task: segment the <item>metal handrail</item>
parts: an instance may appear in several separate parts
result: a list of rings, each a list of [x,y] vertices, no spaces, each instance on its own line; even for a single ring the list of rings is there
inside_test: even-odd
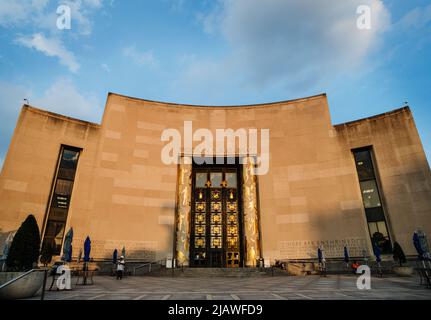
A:
[[[163,260],[159,260],[151,262],[150,262],[140,265],[136,267],[134,267],[133,272],[134,277],[136,274],[136,270],[144,268],[148,266],[149,266],[149,271],[147,272],[151,272],[151,266],[155,264],[160,264],[162,266],[164,261],[166,264],[166,260],[162,259]]]
[[[48,271],[50,269],[44,268],[40,269],[33,269],[29,271],[28,271],[21,275],[7,282],[2,285],[0,285],[0,290],[5,288],[10,285],[34,272],[44,272],[44,276],[43,285],[42,289],[41,300],[44,300],[46,284]]]
[[[303,259],[274,259],[280,262],[293,263],[318,263],[318,259],[316,256],[315,258]],[[371,258],[372,257],[369,256],[365,257],[349,257],[349,258],[352,262],[353,260],[360,261],[372,262]],[[333,258],[327,258],[326,256],[326,262],[342,262],[344,258],[339,257]]]

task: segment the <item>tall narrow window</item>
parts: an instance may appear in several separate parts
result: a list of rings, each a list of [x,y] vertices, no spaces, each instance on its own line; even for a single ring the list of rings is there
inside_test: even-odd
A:
[[[353,150],[359,181],[364,206],[370,235],[372,243],[379,247],[383,254],[391,253],[392,248],[382,203],[374,167],[370,148],[364,148],[362,149]]]
[[[54,255],[60,255],[70,203],[75,176],[80,152],[79,149],[65,146],[61,150],[58,168],[55,177],[55,181],[51,197],[50,196],[51,201],[47,220],[43,242],[43,246],[51,245]]]

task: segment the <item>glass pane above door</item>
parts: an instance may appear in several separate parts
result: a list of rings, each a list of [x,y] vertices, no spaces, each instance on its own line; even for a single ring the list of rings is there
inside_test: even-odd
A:
[[[227,187],[230,188],[237,188],[237,174],[232,172],[233,173],[228,172],[230,173],[226,173],[226,177]]]
[[[211,187],[214,188],[220,188],[222,183],[222,172],[211,172],[210,175],[211,183]]]
[[[207,173],[196,173],[196,188],[204,188],[206,187],[207,177]]]

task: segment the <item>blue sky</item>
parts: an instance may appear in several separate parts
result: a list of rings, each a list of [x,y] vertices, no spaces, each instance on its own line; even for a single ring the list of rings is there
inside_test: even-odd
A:
[[[41,108],[90,121],[100,122],[107,93],[112,92],[154,100],[212,105],[257,103],[292,99],[327,92],[333,124],[340,123],[388,111],[403,106],[407,101],[413,112],[428,158],[431,159],[431,0],[320,0],[160,0],[156,1],[82,0],[0,0],[0,166],[4,159],[24,98],[29,99],[30,104]],[[356,27],[357,7],[364,4],[371,8],[371,29],[360,30]],[[58,16],[56,10],[61,3],[71,8],[71,30],[59,30],[56,26]]]

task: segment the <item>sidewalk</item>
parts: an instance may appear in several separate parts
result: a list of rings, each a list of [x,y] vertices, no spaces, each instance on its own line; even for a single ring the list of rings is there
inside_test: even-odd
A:
[[[419,281],[417,277],[407,278],[392,277],[380,278],[372,277],[371,290],[358,290],[356,286],[356,275],[330,275],[326,277],[314,276],[297,277],[293,276],[256,277],[238,278],[180,278],[158,277],[128,277],[118,281],[114,277],[104,276],[98,276],[94,278],[95,284],[90,286],[75,286],[76,279],[72,279],[72,290],[67,292],[46,291],[45,300],[269,300],[313,300],[317,299],[344,300],[431,300],[431,290],[419,285]],[[32,299],[39,299],[39,296]]]

